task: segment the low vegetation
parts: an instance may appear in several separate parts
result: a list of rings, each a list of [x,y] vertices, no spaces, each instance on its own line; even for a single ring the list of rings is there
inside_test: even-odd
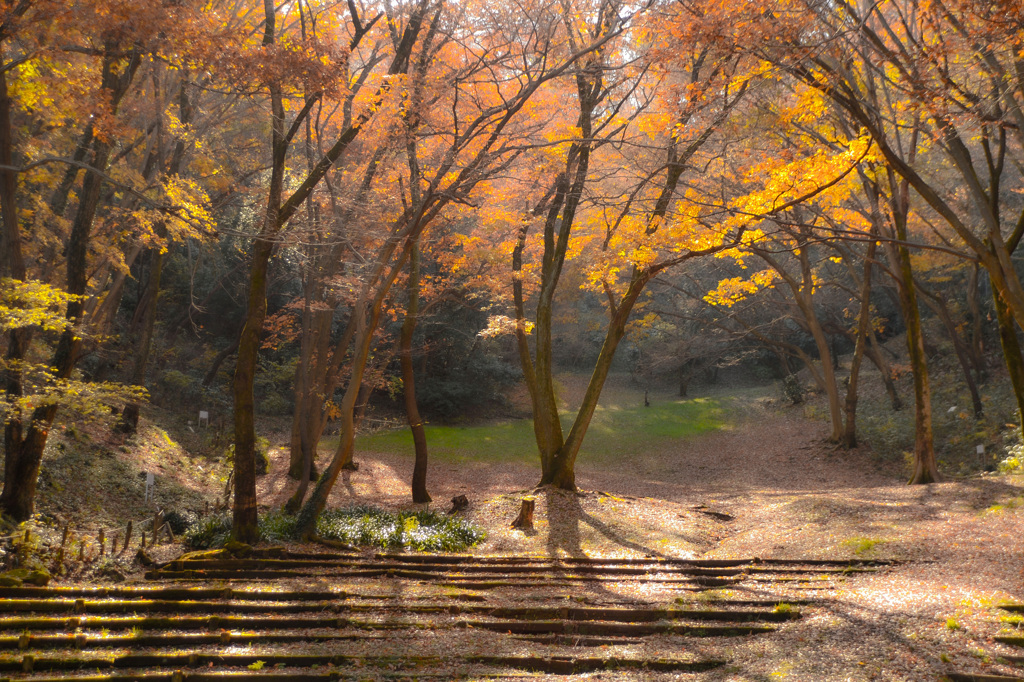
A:
[[[446,552],[462,551],[479,543],[485,536],[483,529],[462,518],[431,511],[390,511],[368,506],[357,506],[328,510],[321,516],[317,525],[317,533],[322,538],[355,546],[388,549],[408,549],[425,552],[441,551]],[[184,540],[191,548],[204,549],[223,546],[230,539],[231,519],[225,514],[195,519],[184,535]],[[296,518],[279,512],[271,512],[259,518],[259,532],[262,540],[272,542],[291,540],[295,538]]]

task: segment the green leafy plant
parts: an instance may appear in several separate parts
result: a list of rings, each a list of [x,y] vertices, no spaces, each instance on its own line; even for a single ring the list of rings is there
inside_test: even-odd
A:
[[[407,548],[417,551],[461,551],[478,543],[486,537],[484,530],[463,518],[430,511],[389,511],[366,506],[329,510],[322,514],[317,525],[317,533],[322,537],[354,545],[394,549]],[[230,536],[231,518],[226,513],[199,519],[182,535],[186,544],[196,550],[223,546]],[[296,518],[278,511],[274,511],[260,517],[258,525],[260,536],[263,540],[275,542],[294,538]]]
[[[349,508],[330,510],[321,515],[317,525],[317,532],[324,537],[355,545],[386,548],[409,548],[418,551],[459,551],[475,545],[486,536],[482,529],[460,517],[445,515],[430,511],[404,511],[392,512],[370,507],[361,506]]]
[[[265,666],[265,662],[261,660],[257,660],[247,666],[248,670],[259,671]]]
[[[228,540],[231,529],[231,518],[225,513],[198,518],[186,531],[182,537],[187,546],[197,549],[205,549],[222,546]]]

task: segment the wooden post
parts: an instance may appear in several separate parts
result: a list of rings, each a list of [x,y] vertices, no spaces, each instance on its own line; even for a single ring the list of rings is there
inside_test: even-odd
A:
[[[140,549],[145,549],[146,545],[146,535],[145,531],[140,531],[141,535],[140,544]]]
[[[110,551],[112,557],[117,553],[117,549],[119,545],[120,535],[120,531],[115,530],[111,540],[111,547]]]
[[[512,522],[511,527],[523,530],[534,530],[533,518],[535,507],[535,497],[524,497],[521,501],[521,509],[518,517]]]
[[[98,538],[97,540],[99,545],[99,556],[105,556],[105,529],[101,528],[99,531]]]
[[[133,521],[129,520],[127,524],[122,552],[127,551],[133,532]]]
[[[79,545],[79,559],[78,557],[79,562],[84,562],[85,558],[85,553],[86,541],[84,537],[83,537]]]
[[[24,531],[23,540],[18,550],[18,565],[23,566],[27,564],[29,552],[29,543],[31,539],[30,529],[26,527]]]
[[[65,550],[69,535],[69,526],[65,525],[63,530],[62,537],[57,559],[57,569],[61,570],[64,562]]]
[[[163,514],[162,510],[158,510],[155,514],[152,524],[151,545],[155,545],[158,541],[159,533],[163,524]]]

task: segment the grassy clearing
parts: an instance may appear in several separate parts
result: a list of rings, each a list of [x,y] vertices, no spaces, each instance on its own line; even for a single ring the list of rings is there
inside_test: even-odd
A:
[[[646,408],[641,404],[627,405],[615,402],[598,406],[582,447],[590,461],[613,459],[635,452],[638,440],[643,442],[645,448],[655,447],[661,442],[688,438],[725,428],[729,424],[735,398],[697,398],[686,400],[659,401]],[[427,426],[427,436],[432,458],[458,462],[467,461],[509,460],[531,462],[536,459],[536,446],[531,420],[519,420],[478,426]],[[408,429],[403,428],[359,437],[356,442],[356,450],[413,454],[413,443]],[[563,427],[568,433],[574,414],[563,415]]]

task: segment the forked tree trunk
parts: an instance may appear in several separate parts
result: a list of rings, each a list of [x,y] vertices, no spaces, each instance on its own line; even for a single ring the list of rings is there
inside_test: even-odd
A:
[[[531,402],[534,433],[540,456],[543,470],[546,462],[553,456],[560,444],[554,445],[553,429],[537,420],[536,415],[542,414],[540,407],[539,389],[527,331],[522,282],[522,257],[525,246],[529,225],[524,222],[519,231],[518,239],[512,255],[513,287],[513,300],[516,317],[515,335],[520,363]]]
[[[618,345],[624,335],[631,311],[644,288],[655,273],[650,270],[634,273],[630,287],[612,313],[604,341],[587,388],[565,443],[553,459],[553,465],[550,474],[542,477],[541,484],[551,484],[564,490],[575,490],[575,463],[585,435],[597,406],[603,386],[607,378]]]

